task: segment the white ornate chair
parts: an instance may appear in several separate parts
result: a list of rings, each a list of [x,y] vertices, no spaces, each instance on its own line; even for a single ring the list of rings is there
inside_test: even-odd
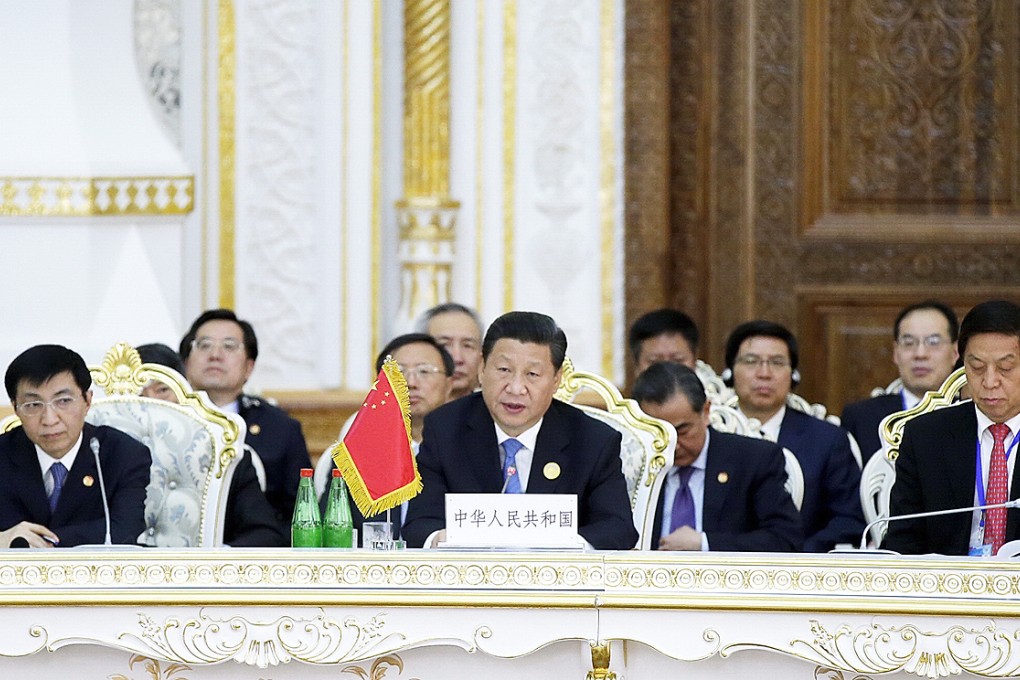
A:
[[[604,378],[592,373],[575,370],[571,360],[565,359],[563,366],[562,380],[554,397],[573,404],[581,392],[588,390],[596,394],[605,406],[605,410],[593,406],[574,403],[588,415],[608,424],[622,433],[621,456],[622,469],[627,482],[634,522],[640,536],[637,549],[651,550],[655,507],[664,477],[660,472],[672,463],[676,442],[676,431],[672,424],[644,413],[633,399],[624,398],[615,386]]]
[[[871,390],[870,395],[872,398],[889,394],[894,394],[900,392],[903,387],[902,379],[898,377],[884,387],[877,387]]]
[[[699,359],[696,361],[695,372],[703,384],[708,399],[713,403],[727,403],[735,394],[732,388],[726,385],[721,376],[720,377],[710,365]]]
[[[951,405],[957,402],[960,393],[967,381],[964,369],[960,368],[953,372],[937,391],[928,392],[916,406],[908,410],[891,414],[882,421],[879,428],[883,443],[882,452],[873,455],[862,472],[860,496],[866,523],[889,516],[891,490],[895,481],[895,461],[898,456],[904,428],[907,422],[918,415]],[[886,532],[886,524],[882,523],[870,528],[870,538],[875,545],[879,546]]]
[[[137,352],[126,343],[118,343],[107,353],[101,365],[90,367],[94,385],[94,397],[86,420],[95,425],[107,425],[124,431],[147,445],[152,455],[151,475],[145,503],[146,530],[139,540],[145,544],[163,547],[221,546],[227,493],[239,450],[243,447],[244,425],[239,416],[220,412],[203,393],[196,393],[179,373],[163,365],[142,363]],[[139,391],[153,379],[166,383],[177,396],[178,404],[140,396]],[[0,422],[0,431],[5,432],[21,424],[15,414]]]
[[[741,435],[758,439],[762,439],[761,424],[755,419],[747,417],[735,407],[730,405],[712,403],[710,409],[710,425],[717,431]],[[787,449],[783,448],[787,478],[785,486],[798,510],[802,504],[804,492],[804,480],[803,473],[798,461],[793,453]]]

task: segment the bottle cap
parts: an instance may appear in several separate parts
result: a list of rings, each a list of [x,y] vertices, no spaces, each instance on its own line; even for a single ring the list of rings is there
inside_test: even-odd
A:
[[[301,477],[313,477],[314,472],[312,468],[302,468],[300,473]]]
[[[337,477],[342,477],[342,475],[340,470],[336,468],[335,467],[332,471],[332,477],[336,478]]]

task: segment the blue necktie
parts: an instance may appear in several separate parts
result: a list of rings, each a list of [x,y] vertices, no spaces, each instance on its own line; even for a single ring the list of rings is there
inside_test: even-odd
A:
[[[516,462],[516,454],[523,448],[523,444],[515,439],[509,439],[503,442],[503,447],[505,454],[505,459],[503,467],[504,487],[504,493],[511,494],[521,494],[522,490]]]
[[[68,471],[62,463],[56,462],[50,468],[50,472],[53,483],[53,489],[49,497],[49,506],[51,514],[55,511]]]
[[[672,511],[670,533],[683,526],[694,528],[696,524],[695,515],[694,499],[689,487],[689,482],[695,468],[691,466],[678,467],[679,486],[674,497]]]

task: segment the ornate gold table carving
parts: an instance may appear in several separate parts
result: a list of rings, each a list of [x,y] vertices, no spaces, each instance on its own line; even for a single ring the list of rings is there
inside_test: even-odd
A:
[[[1020,675],[1020,576],[1009,562],[956,559],[917,559],[846,556],[620,553],[375,552],[312,550],[101,550],[4,551],[0,561],[0,675],[22,669],[37,680],[48,677],[31,669],[50,655],[112,654],[118,665],[103,676],[132,677],[142,672],[194,678],[226,669],[285,667],[306,677],[367,673],[372,664],[400,668],[402,677],[428,679],[438,657],[452,655],[450,663],[485,665],[487,659],[512,659],[514,664],[483,671],[494,680],[506,669],[532,664],[527,677],[576,677],[589,673],[633,679],[682,670],[691,677],[747,674],[747,652],[758,652],[783,673],[855,677],[894,673],[933,678],[949,676],[1004,677]]]

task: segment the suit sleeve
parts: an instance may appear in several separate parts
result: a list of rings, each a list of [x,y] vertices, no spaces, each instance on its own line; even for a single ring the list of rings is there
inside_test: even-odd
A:
[[[595,467],[592,474],[591,482],[579,504],[582,516],[579,520],[578,533],[596,549],[607,550],[628,550],[634,547],[638,539],[638,534],[635,528],[625,479],[622,472],[620,460],[621,433],[614,431],[606,440],[594,463]]]
[[[890,516],[918,513],[925,511],[919,474],[917,452],[915,445],[916,436],[912,431],[912,423],[908,423],[904,432],[895,466],[896,476],[890,499]],[[882,543],[882,547],[904,554],[919,554],[929,552],[929,541],[926,522],[923,518],[890,522],[887,526],[887,533]]]
[[[706,532],[711,551],[795,552],[801,550],[803,538],[800,516],[785,486],[786,476],[784,455],[780,446],[773,446],[758,457],[759,463],[752,471],[753,476],[748,490],[750,510],[756,519],[754,528],[745,532],[724,532],[720,531]]]
[[[150,478],[151,455],[147,447],[126,435],[114,439],[108,436],[102,438],[103,452],[102,471],[111,518],[111,540],[113,544],[137,544],[139,537],[145,529],[144,506],[147,488]],[[61,546],[70,547],[83,544],[102,543],[105,536],[105,517],[100,513],[99,518],[75,523],[65,524],[54,530],[61,539]],[[82,450],[79,455],[91,455],[89,451]]]
[[[860,479],[860,471],[854,459],[845,430],[839,429],[832,441],[825,462],[823,477],[824,490],[823,495],[828,522],[812,535],[805,537],[804,552],[826,552],[842,542],[857,546],[865,526],[859,495]]]
[[[282,440],[277,440],[282,447],[283,454],[278,460],[277,469],[281,483],[277,484],[270,479],[267,485],[266,497],[275,510],[281,528],[289,528],[296,499],[297,490],[300,480],[300,470],[311,466],[306,442],[299,422],[280,412],[279,426]],[[263,461],[267,467],[267,475],[273,476],[267,457],[263,456]],[[257,453],[260,447],[253,444]]]
[[[409,501],[406,518],[402,528],[402,534],[409,548],[422,548],[424,542],[432,533],[445,528],[445,495],[447,491],[446,479],[443,470],[438,447],[429,446],[428,441],[435,441],[435,435],[430,431],[429,420],[426,419],[425,430],[417,458],[417,464],[423,487],[420,494]]]
[[[276,517],[276,513],[261,490],[255,470],[249,455],[245,455],[237,464],[229,488],[223,538],[224,544],[236,547],[281,547],[289,545],[289,541]]]

